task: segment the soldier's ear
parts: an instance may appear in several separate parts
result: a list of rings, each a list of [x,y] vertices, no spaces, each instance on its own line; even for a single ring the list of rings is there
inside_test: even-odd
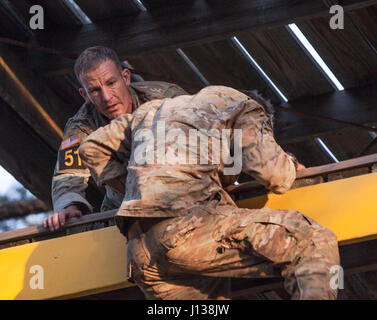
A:
[[[81,96],[82,96],[86,103],[90,103],[90,101],[87,94],[86,90],[83,88],[79,88],[79,92]]]
[[[126,85],[129,86],[131,82],[131,74],[129,69],[125,68],[122,71],[122,75],[126,82]]]

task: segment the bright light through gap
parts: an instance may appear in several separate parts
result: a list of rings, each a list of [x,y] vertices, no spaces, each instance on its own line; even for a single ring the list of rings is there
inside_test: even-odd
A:
[[[92,23],[91,19],[86,15],[84,11],[80,8],[74,0],[64,0],[65,4],[71,9],[79,20],[84,24],[88,24]]]
[[[141,0],[133,0],[133,1],[141,11],[147,11],[146,7],[144,6]]]
[[[372,131],[368,131],[370,136],[374,139],[377,138],[377,136],[376,132]]]
[[[232,37],[231,39],[246,57],[253,66],[258,70],[261,75],[271,86],[276,93],[281,97],[284,102],[288,102],[288,100],[284,95],[273,82],[267,75],[254,59],[249,53],[246,49],[236,37]]]
[[[344,89],[342,85],[320,56],[301,31],[296,24],[293,23],[288,25],[289,29],[293,32],[297,39],[305,48],[311,56],[317,63],[319,66],[339,91],[345,90]]]
[[[210,86],[210,84],[208,81],[194,64],[187,56],[182,50],[183,49],[178,48],[176,51],[177,53],[185,62],[191,69],[199,78],[204,84],[206,86]]]
[[[322,140],[323,139],[321,139],[317,137],[316,139],[315,137],[315,140],[319,145],[328,155],[334,162],[338,163],[339,161],[326,145]]]

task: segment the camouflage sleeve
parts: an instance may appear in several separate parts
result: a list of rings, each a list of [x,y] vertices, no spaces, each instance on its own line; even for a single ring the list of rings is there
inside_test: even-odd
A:
[[[235,129],[242,129],[242,171],[254,178],[268,189],[275,193],[284,193],[291,187],[296,177],[296,172],[294,162],[291,156],[284,152],[274,139],[271,118],[265,112],[262,106],[253,100],[243,101],[244,105],[243,111],[238,118],[235,124]]]
[[[164,93],[164,98],[173,98],[182,95],[187,95],[188,93],[183,89],[179,86],[175,84],[170,84],[170,85]]]
[[[103,185],[104,182],[127,174],[126,167],[130,157],[131,145],[131,139],[130,120],[132,116],[131,114],[125,114],[111,121],[109,125],[102,127],[91,133],[85,141],[81,145],[79,149],[79,153],[82,160],[86,167],[90,169],[91,174],[97,185]]]
[[[85,191],[88,185],[90,174],[89,170],[85,168],[80,158],[78,151],[79,145],[84,141],[87,136],[85,131],[76,126],[71,126],[69,122],[68,122],[64,131],[63,140],[58,152],[57,160],[52,181],[52,186],[51,190],[54,212],[59,212],[64,208],[72,204],[76,204],[80,205],[85,213],[92,212],[93,209],[90,203],[85,199]]]

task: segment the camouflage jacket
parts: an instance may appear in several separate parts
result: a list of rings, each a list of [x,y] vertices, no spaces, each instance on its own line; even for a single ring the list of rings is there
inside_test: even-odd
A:
[[[52,181],[52,199],[55,212],[61,211],[64,208],[72,204],[79,204],[88,209],[83,211],[92,211],[92,205],[86,200],[85,193],[90,175],[89,170],[84,167],[78,153],[78,147],[86,138],[89,134],[99,128],[108,124],[109,120],[101,115],[93,105],[85,103],[74,116],[70,118],[67,122],[64,130],[63,141],[58,153],[58,157]],[[176,85],[164,82],[152,81],[132,83],[129,88],[132,99],[132,107],[135,111],[141,104],[154,99],[162,99],[168,97],[174,97],[183,94],[187,94],[183,89]],[[106,186],[106,194],[102,204],[101,211],[118,208],[121,203],[123,196],[114,190]]]
[[[115,119],[108,125],[92,133],[81,146],[79,151],[83,161],[90,170],[95,181],[100,185],[121,175],[127,174],[126,183],[126,192],[117,216],[150,217],[163,217],[182,216],[188,214],[192,208],[198,206],[212,208],[224,205],[236,206],[223,187],[223,181],[236,180],[240,172],[247,173],[274,193],[283,193],[290,188],[296,176],[294,161],[274,140],[271,119],[259,103],[242,93],[231,88],[220,86],[211,86],[203,89],[195,95],[183,95],[172,99],[154,100],[144,104],[132,114],[124,115]]]

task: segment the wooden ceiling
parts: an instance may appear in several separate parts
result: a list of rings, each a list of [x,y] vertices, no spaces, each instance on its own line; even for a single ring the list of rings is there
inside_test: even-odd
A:
[[[237,0],[225,2],[210,0],[142,0],[147,11],[141,10],[133,0],[75,0],[93,23],[82,23],[64,1],[37,1],[45,10],[45,30],[33,30],[29,29],[30,9],[34,0],[0,0],[0,132],[0,164],[16,177],[29,190],[46,203],[50,202],[50,182],[65,121],[83,104],[78,92],[78,84],[72,72],[74,60],[85,48],[95,45],[105,45],[114,48],[122,59],[126,59],[144,80],[160,80],[177,83],[192,94],[206,85],[176,52],[181,49],[211,85],[225,85],[244,90],[257,89],[276,104],[307,114],[299,115],[276,110],[275,137],[285,149],[294,153],[306,166],[321,165],[332,161],[320,148],[313,138],[320,136],[338,159],[343,160],[359,156],[374,137],[366,129],[349,126],[345,122],[368,125],[377,124],[377,0],[348,0],[339,2],[345,8],[345,30],[332,30],[329,26],[330,15],[327,1],[281,0]],[[288,31],[285,25],[296,23],[343,85],[345,91],[336,91],[326,78]],[[284,103],[231,39],[235,35],[264,71],[289,100]],[[377,152],[376,144],[367,153]],[[332,122],[326,118],[334,118],[344,122]]]

